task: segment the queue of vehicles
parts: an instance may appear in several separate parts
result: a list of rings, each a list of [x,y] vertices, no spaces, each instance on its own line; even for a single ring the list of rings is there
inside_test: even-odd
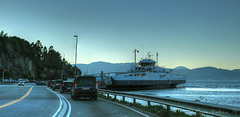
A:
[[[76,78],[72,80],[74,81],[64,81],[60,79],[55,80],[43,81],[35,81],[35,84],[38,85],[46,85],[53,90],[54,90],[58,89],[60,93],[71,92],[71,99],[75,100],[82,97],[88,97],[93,100],[97,100],[98,86],[97,81],[95,76],[79,76]],[[24,83],[26,83],[22,81],[18,83],[18,86],[24,86]]]
[[[98,87],[97,83],[96,78],[95,76],[80,76],[76,78],[75,77],[74,81],[70,81],[56,80],[51,80],[47,82],[47,86],[53,90],[59,89],[59,92],[62,93],[67,92],[71,92],[71,99],[75,100],[82,97],[89,97],[90,99],[97,100],[97,93]]]

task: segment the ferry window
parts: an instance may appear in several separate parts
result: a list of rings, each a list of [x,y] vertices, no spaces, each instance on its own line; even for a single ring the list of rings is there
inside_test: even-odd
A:
[[[144,73],[142,74],[141,75],[141,76],[145,76],[147,74]]]
[[[160,78],[164,78],[165,77],[165,73],[164,75],[160,75]]]
[[[134,76],[139,76],[139,74],[135,74]]]

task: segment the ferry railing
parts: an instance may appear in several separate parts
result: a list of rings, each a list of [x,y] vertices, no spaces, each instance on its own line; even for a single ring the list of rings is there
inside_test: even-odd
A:
[[[170,112],[172,106],[173,107],[194,112],[195,112],[197,116],[206,115],[220,117],[224,116],[228,116],[239,117],[240,115],[240,108],[238,107],[231,106],[221,105],[206,103],[198,101],[191,101],[173,98],[167,97],[157,97],[139,94],[136,94],[119,91],[107,90],[102,89],[98,89],[98,93],[103,94],[107,94],[108,98],[110,94],[113,95],[116,100],[117,96],[122,96],[123,103],[124,102],[126,101],[125,98],[126,97],[131,98],[133,99],[133,103],[136,103],[136,99],[146,101],[148,102],[148,106],[151,106],[151,102],[156,103],[163,105],[165,105],[168,113]]]

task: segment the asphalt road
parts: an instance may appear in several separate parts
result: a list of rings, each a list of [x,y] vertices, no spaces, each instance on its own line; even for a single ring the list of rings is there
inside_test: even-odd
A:
[[[143,117],[152,116],[138,110],[137,110],[121,105],[99,98],[97,101],[89,100],[88,98],[84,98],[76,100],[71,99],[70,93],[59,94],[59,90],[53,91],[45,86],[37,86],[33,84],[27,84],[24,86],[19,86],[15,85],[5,85],[7,86],[0,85],[0,117],[16,117],[20,116],[25,117],[42,117],[63,116],[67,116],[68,111],[71,117]],[[29,95],[24,98],[24,97],[28,92]],[[30,94],[28,90],[31,90]]]
[[[129,109],[110,102],[100,98],[99,97],[97,101],[90,100],[87,98],[81,98],[77,100],[72,100],[70,94],[71,93],[67,93],[63,94],[69,101],[71,103],[72,109],[71,113],[71,117],[108,117],[144,117],[144,116],[136,112]]]
[[[15,100],[17,100],[26,94],[31,87],[33,87],[32,90],[28,96],[20,101],[12,104],[8,106],[0,108],[0,117],[47,117],[51,117],[57,110],[59,105],[59,101],[57,96],[54,94],[48,91],[45,87],[32,85],[33,84],[22,86],[17,86],[17,84],[13,85],[0,86],[0,106],[6,104]]]

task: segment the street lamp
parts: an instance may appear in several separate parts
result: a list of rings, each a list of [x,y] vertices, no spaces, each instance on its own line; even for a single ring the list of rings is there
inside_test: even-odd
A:
[[[78,37],[79,36],[75,35],[73,36],[76,37],[76,47],[75,60],[75,78],[77,77],[76,70],[76,66],[77,68],[76,64],[77,60],[77,49]]]

